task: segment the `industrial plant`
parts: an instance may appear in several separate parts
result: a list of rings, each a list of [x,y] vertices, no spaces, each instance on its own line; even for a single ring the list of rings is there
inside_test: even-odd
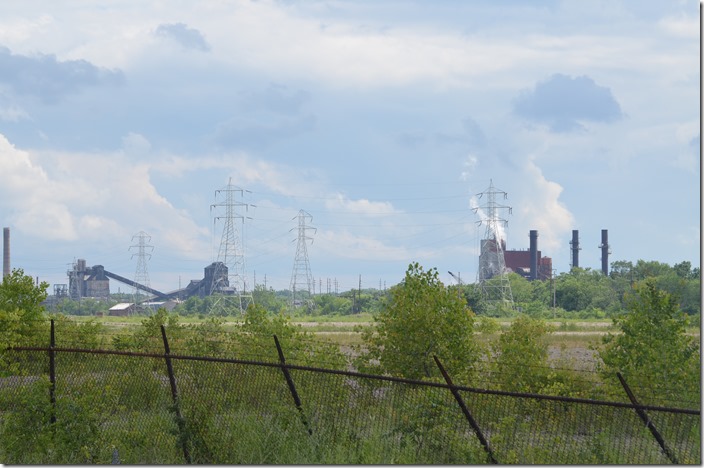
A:
[[[245,309],[253,299],[245,281],[244,250],[238,225],[248,219],[242,211],[250,206],[242,201],[245,190],[232,185],[231,179],[227,186],[215,192],[217,202],[211,206],[211,210],[217,210],[213,218],[224,222],[217,260],[204,267],[203,278],[191,280],[185,287],[165,292],[150,288],[146,266],[152,248],[147,242],[152,238],[142,231],[132,238],[139,242],[132,246],[137,251],[132,255],[139,258],[134,280],[108,270],[101,264],[89,266],[84,258],[75,260],[67,271],[68,284],[55,284],[52,300],[92,298],[107,300],[110,296],[110,279],[132,287],[135,293],[135,305],[139,294],[141,301],[155,300],[160,301],[185,300],[191,297],[219,296],[216,305]],[[476,284],[487,301],[513,307],[513,299],[507,273],[514,272],[529,280],[549,280],[553,278],[553,260],[538,249],[538,230],[529,230],[529,249],[507,251],[505,229],[508,223],[503,214],[511,214],[511,207],[499,203],[496,197],[508,198],[508,194],[496,188],[491,180],[489,187],[477,195],[477,199],[485,201],[483,205],[477,204],[473,211],[480,216],[479,226],[486,225],[484,236],[480,241],[480,250]],[[307,243],[313,240],[307,234],[312,228],[308,224],[313,217],[301,209],[298,214],[297,247],[291,280],[292,301],[293,305],[302,305],[315,290],[307,252]],[[601,269],[604,275],[608,275],[610,249],[607,229],[601,229]],[[10,275],[10,227],[3,228],[3,277]],[[570,267],[579,267],[579,232],[572,230]]]

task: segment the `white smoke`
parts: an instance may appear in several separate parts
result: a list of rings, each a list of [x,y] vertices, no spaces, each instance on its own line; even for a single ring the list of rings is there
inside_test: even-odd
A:
[[[560,199],[563,187],[557,183],[546,179],[541,170],[534,162],[531,157],[526,163],[524,168],[526,172],[525,180],[530,181],[529,192],[522,195],[520,202],[519,215],[523,223],[539,231],[541,250],[545,252],[556,252],[566,245],[568,234],[575,225],[575,220],[572,214]]]
[[[500,241],[507,243],[507,236],[505,224],[504,222],[490,222],[489,216],[479,204],[479,198],[475,195],[469,199],[470,207],[476,214],[480,223],[480,229],[486,232],[487,226],[491,225],[491,230],[496,238]]]

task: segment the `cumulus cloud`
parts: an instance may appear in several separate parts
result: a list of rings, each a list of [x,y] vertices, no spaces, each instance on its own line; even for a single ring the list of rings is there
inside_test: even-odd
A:
[[[88,87],[103,85],[119,85],[125,80],[121,71],[100,68],[84,60],[58,61],[55,55],[46,55],[28,56],[13,54],[8,48],[0,47],[0,70],[4,70],[0,77],[0,84],[5,86],[19,94],[35,96],[47,103],[54,103],[60,100],[64,96],[77,93]]]
[[[319,230],[316,236],[316,249],[320,250],[321,252],[345,259],[360,260],[383,261],[407,261],[412,258],[417,259],[418,255],[417,252],[412,252],[403,246],[387,244],[377,238],[361,235],[351,233],[345,230]]]
[[[553,132],[567,132],[582,129],[581,121],[604,122],[609,122],[622,118],[622,112],[620,106],[613,96],[609,88],[597,85],[589,76],[582,76],[574,78],[560,74],[555,74],[546,80],[538,83],[533,89],[522,92],[514,101],[513,111],[517,115],[527,120],[542,124],[547,124]]]
[[[352,213],[370,216],[386,215],[396,213],[397,211],[390,202],[376,202],[365,199],[353,200],[348,199],[344,195],[337,193],[334,198],[327,200],[325,204],[327,209],[334,211],[344,211]]]
[[[150,180],[150,167],[145,164],[133,164],[122,154],[30,152],[17,149],[4,136],[0,135],[0,210],[17,230],[40,240],[80,241],[87,243],[99,243],[113,246],[128,242],[132,233],[143,229],[153,234],[155,238],[166,239],[165,246],[191,258],[202,258],[202,252],[208,252],[209,231],[196,225],[190,217],[174,207],[156,188]]]
[[[539,231],[541,250],[545,252],[556,252],[564,246],[567,235],[574,227],[575,220],[573,215],[560,199],[563,187],[557,183],[546,179],[541,170],[530,158],[525,165],[528,194],[525,193],[518,208],[517,213],[520,217],[523,225],[531,226]]]
[[[681,13],[679,16],[669,16],[660,20],[657,25],[666,32],[674,36],[682,37],[692,39],[698,39],[700,36],[699,20],[697,16],[689,16]]]
[[[198,50],[206,52],[210,50],[210,46],[207,42],[202,34],[196,29],[188,27],[185,23],[176,23],[172,24],[160,24],[154,33],[158,36],[168,38],[174,40],[184,48]]]
[[[128,154],[139,155],[143,155],[147,153],[151,150],[151,144],[147,138],[142,135],[138,133],[131,132],[122,138],[122,143],[124,151]]]
[[[24,120],[30,120],[29,114],[23,109],[15,105],[10,105],[6,107],[0,107],[0,120],[7,122],[18,122]]]

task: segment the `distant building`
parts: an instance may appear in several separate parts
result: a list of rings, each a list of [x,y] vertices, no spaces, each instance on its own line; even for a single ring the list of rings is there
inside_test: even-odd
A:
[[[506,268],[522,276],[527,279],[530,279],[530,250],[504,250],[505,264]],[[552,272],[552,259],[549,257],[542,257],[540,249],[537,252],[537,279],[542,280],[550,279]]]
[[[134,303],[118,303],[110,308],[108,311],[108,316],[127,316],[132,315],[135,311],[135,307]]]

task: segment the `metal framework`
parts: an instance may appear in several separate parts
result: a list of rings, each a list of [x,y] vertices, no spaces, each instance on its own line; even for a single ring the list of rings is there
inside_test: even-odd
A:
[[[151,241],[151,236],[143,231],[140,232],[132,236],[132,242],[134,243],[136,238],[136,244],[131,245],[128,250],[134,252],[130,258],[134,258],[137,257],[137,264],[134,278],[134,282],[145,286],[149,289],[150,285],[147,267],[147,262],[151,257],[151,253],[154,247],[148,243]],[[135,305],[135,310],[138,306],[138,296],[139,294],[137,286],[133,286],[133,302]]]
[[[307,231],[312,229],[317,232],[316,228],[307,225],[307,221],[312,222],[312,216],[308,213],[301,209],[296,217],[292,218],[294,220],[298,219],[297,236],[297,245],[290,284],[291,296],[291,302],[294,307],[299,306],[309,301],[314,291],[314,280],[311,272],[307,249],[307,245],[308,241],[313,242],[313,238],[306,235]],[[297,228],[293,228],[292,231]]]
[[[472,210],[480,216],[479,226],[486,224],[484,237],[481,241],[478,273],[477,274],[477,286],[480,290],[483,297],[489,305],[495,307],[499,305],[513,309],[514,305],[510,284],[506,270],[504,253],[506,245],[505,229],[508,225],[508,221],[500,216],[503,211],[512,212],[512,207],[499,204],[496,200],[497,195],[501,195],[507,200],[507,193],[494,187],[493,183],[490,179],[490,184],[488,188],[476,196],[480,199],[485,198],[485,204],[476,207]]]
[[[242,314],[253,300],[252,294],[248,291],[245,273],[245,259],[243,241],[245,219],[251,219],[243,214],[241,210],[248,212],[250,205],[243,202],[245,192],[252,193],[233,185],[230,177],[227,186],[215,191],[216,202],[210,206],[212,214],[215,210],[213,218],[214,231],[217,221],[223,221],[223,229],[216,264],[216,270],[213,276],[214,280],[210,286],[210,295],[217,296],[210,313],[217,312],[221,314],[227,314],[237,308]],[[241,225],[241,230],[237,228]]]

